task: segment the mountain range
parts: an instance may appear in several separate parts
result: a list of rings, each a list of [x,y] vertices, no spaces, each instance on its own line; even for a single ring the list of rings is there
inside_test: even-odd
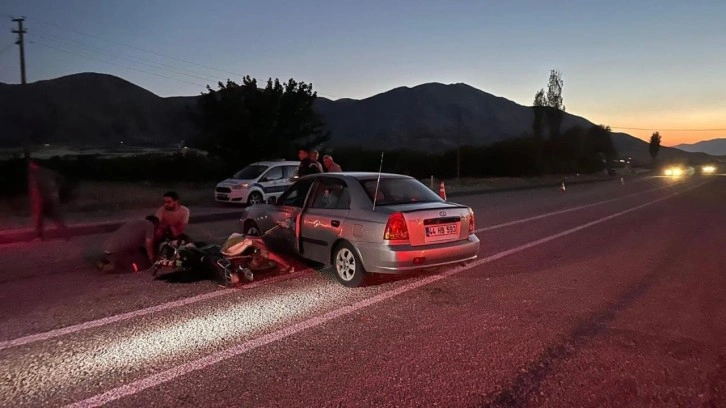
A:
[[[726,138],[718,138],[714,139],[702,141],[691,144],[681,144],[673,147],[688,152],[697,152],[704,153],[715,156],[726,156]]]
[[[195,106],[198,96],[164,98],[125,80],[111,75],[94,73],[82,73],[21,85],[0,84],[0,147],[19,146],[26,137],[32,144],[58,144],[67,146],[100,147],[117,146],[122,142],[128,145],[165,146],[189,140],[196,131],[185,111]],[[348,99],[331,100],[319,97],[315,105],[332,134],[330,147],[359,146],[393,149],[403,147],[432,151],[454,147],[459,143],[467,145],[484,145],[530,133],[533,116],[532,109],[502,97],[496,96],[462,83],[452,84],[428,83],[413,87],[400,87],[362,100]],[[649,160],[647,142],[624,133],[612,133],[613,141],[621,157],[632,157],[637,160]],[[662,146],[659,157],[668,159],[704,155]],[[585,118],[565,113],[562,130],[577,125],[588,127],[594,124]]]

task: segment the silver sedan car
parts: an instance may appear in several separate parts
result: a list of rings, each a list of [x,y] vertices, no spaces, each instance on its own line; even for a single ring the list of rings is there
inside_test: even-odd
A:
[[[245,208],[240,221],[243,234],[264,235],[304,258],[335,267],[335,277],[343,286],[354,287],[361,285],[367,273],[394,273],[431,268],[477,259],[480,241],[474,233],[475,221],[473,210],[467,206],[445,201],[419,181],[407,175],[361,172],[315,174],[300,178],[283,193],[274,204],[258,204]]]

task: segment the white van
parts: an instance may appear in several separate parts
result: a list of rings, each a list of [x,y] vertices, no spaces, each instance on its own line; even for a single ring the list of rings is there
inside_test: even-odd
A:
[[[245,203],[251,205],[260,203],[271,202],[277,198],[293,181],[299,166],[299,161],[261,161],[249,165],[236,173],[231,177],[217,184],[215,191],[215,200],[219,202],[236,203]]]

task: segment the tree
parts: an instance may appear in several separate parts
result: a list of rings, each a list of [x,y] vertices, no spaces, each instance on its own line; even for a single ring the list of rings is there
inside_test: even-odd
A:
[[[312,90],[312,85],[290,79],[287,83],[282,83],[277,79],[269,79],[264,89],[258,87],[257,80],[245,75],[241,85],[229,80],[225,83],[220,82],[216,91],[210,87],[200,96],[194,118],[199,130],[199,135],[193,143],[198,147],[223,160],[226,164],[236,167],[257,160],[283,157],[293,155],[298,147],[317,147],[330,139],[330,133],[324,131],[324,122],[313,106],[318,94]]]
[[[533,124],[533,135],[535,139],[539,140],[542,138],[542,134],[544,122],[545,108],[547,106],[547,102],[544,96],[544,89],[540,89],[540,90],[536,92],[533,104],[534,119]]]
[[[612,134],[610,126],[602,125],[594,125],[589,128],[586,141],[587,150],[587,154],[592,155],[596,155],[600,154],[609,161],[611,161],[615,159],[617,155],[617,151],[612,140]]]
[[[600,124],[592,126],[588,129],[584,143],[583,167],[591,171],[599,171],[606,167],[608,163],[613,161],[617,156],[617,151],[612,140],[611,127]]]
[[[585,141],[587,137],[585,129],[582,126],[576,125],[564,131],[560,137],[550,140],[554,153],[552,157],[552,168],[561,173],[578,173],[583,171],[580,167],[580,163],[583,161]]]
[[[544,94],[544,89],[541,89],[536,92],[533,104],[533,121],[532,128],[534,140],[535,158],[534,168],[536,174],[542,174],[545,172],[544,155],[543,131],[546,111],[546,100]]]
[[[654,162],[659,152],[661,144],[661,138],[660,134],[656,130],[652,135],[650,139],[649,150],[649,152],[653,160]]]
[[[556,70],[551,70],[548,83],[548,88],[546,96],[547,116],[547,122],[549,129],[550,138],[557,138],[560,133],[561,124],[564,116],[565,107],[563,103],[562,93],[563,83],[560,72]]]

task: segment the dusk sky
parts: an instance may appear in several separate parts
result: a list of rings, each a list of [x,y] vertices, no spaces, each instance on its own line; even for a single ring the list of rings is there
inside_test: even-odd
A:
[[[116,75],[162,96],[199,95],[208,84],[249,75],[263,82],[269,77],[311,82],[321,97],[362,99],[401,86],[413,86],[429,82],[464,83],[524,105],[531,105],[536,91],[546,86],[550,69],[560,70],[564,81],[563,95],[566,111],[647,140],[653,131],[659,131],[666,146],[726,136],[726,0],[673,1],[667,0],[593,1],[426,1],[325,1],[157,0],[135,1],[87,0],[3,0],[0,4],[0,16],[5,22],[0,37],[0,83],[20,83],[18,55],[11,17],[25,16],[27,75],[30,82],[81,72],[100,72]]]

